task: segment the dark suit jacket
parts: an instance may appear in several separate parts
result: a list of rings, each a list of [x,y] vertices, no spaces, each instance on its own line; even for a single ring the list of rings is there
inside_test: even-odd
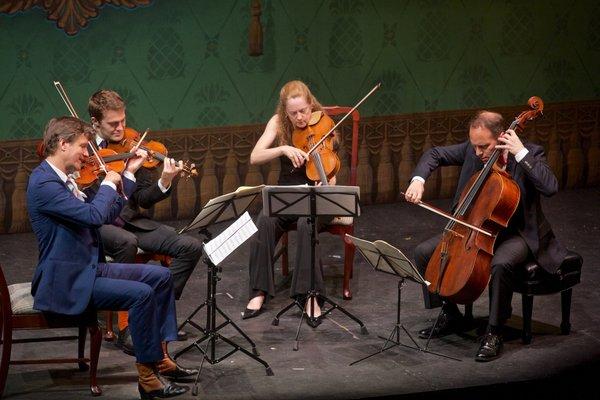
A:
[[[158,202],[163,200],[170,196],[173,185],[163,194],[157,183],[158,180],[156,171],[141,167],[135,174],[137,183],[136,189],[121,212],[121,217],[128,223],[138,229],[145,230],[154,230],[161,224],[149,218],[142,212],[141,208],[148,209]]]
[[[158,202],[163,200],[170,195],[173,185],[169,189],[167,192],[163,193],[158,186],[156,170],[152,170],[142,167],[135,173],[136,181],[136,190],[129,196],[127,201],[122,210],[120,216],[125,222],[125,228],[128,230],[136,230],[151,231],[159,227],[161,224],[149,218],[142,209],[148,209]],[[85,190],[86,195],[91,198],[94,198],[98,189],[98,184]]]
[[[546,162],[543,148],[538,145],[528,143],[524,145],[530,151],[518,164],[513,155],[509,155],[507,170],[511,175],[520,188],[520,202],[511,223],[526,242],[537,262],[545,269],[550,272],[555,272],[560,265],[566,254],[566,249],[560,245],[543,213],[540,201],[540,194],[550,197],[558,191],[558,181]],[[460,144],[433,148],[423,154],[412,176],[419,176],[425,179],[439,166],[462,166],[456,193],[453,200],[452,209],[456,207],[461,193],[469,179],[478,171],[482,169],[483,164],[477,156],[469,141]]]
[[[97,229],[103,224],[112,222],[122,209],[123,201],[116,191],[105,185],[100,186],[94,199],[89,203],[77,199],[47,162],[43,161],[30,175],[27,190],[27,204],[30,220],[39,243],[39,260],[32,282],[32,294],[34,298],[34,309],[72,315],[83,313],[88,306],[94,284],[97,265],[103,258],[100,236]],[[135,185],[131,180],[123,179],[126,194],[133,192]]]

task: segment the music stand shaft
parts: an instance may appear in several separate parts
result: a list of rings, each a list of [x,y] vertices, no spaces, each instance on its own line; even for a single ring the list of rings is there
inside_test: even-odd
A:
[[[362,334],[367,334],[368,332],[362,321],[328,298],[315,290],[316,246],[318,243],[317,221],[317,195],[315,191],[309,192],[310,206],[310,214],[308,217],[309,224],[311,225],[311,257],[310,280],[310,289],[300,300],[295,299],[280,311],[276,315],[272,322],[272,325],[278,326],[281,316],[295,305],[299,307],[302,313],[296,332],[294,350],[298,350],[299,337],[301,326],[305,316],[303,304],[306,306],[307,302],[311,301],[311,313],[305,317],[315,324],[320,320],[337,308],[360,325]],[[332,306],[324,312],[318,317],[314,317],[314,303],[319,299],[330,304]]]

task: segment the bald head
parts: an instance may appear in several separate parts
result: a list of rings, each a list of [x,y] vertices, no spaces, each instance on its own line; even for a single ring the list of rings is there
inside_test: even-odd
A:
[[[504,130],[504,120],[501,114],[494,112],[483,110],[476,113],[474,117],[470,120],[469,125],[469,129],[471,130],[475,128],[481,128],[489,130],[496,139]]]

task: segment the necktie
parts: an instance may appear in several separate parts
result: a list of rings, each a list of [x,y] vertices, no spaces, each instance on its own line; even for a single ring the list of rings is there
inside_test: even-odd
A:
[[[103,141],[102,139],[98,145],[99,148],[102,149],[107,148],[107,141],[103,139]]]
[[[74,181],[72,177],[68,177],[66,182],[67,186],[74,196],[81,201],[85,201],[85,199],[86,195],[78,189],[76,182]]]

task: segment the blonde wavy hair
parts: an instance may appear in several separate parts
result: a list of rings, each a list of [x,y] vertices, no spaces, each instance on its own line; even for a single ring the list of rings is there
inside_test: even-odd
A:
[[[279,125],[277,131],[277,141],[279,146],[286,145],[291,143],[291,137],[294,127],[286,112],[287,100],[300,97],[304,98],[311,108],[311,112],[322,110],[322,106],[310,91],[306,84],[299,80],[295,80],[287,83],[283,86],[280,92],[279,99],[276,109],[276,113],[279,118]]]

